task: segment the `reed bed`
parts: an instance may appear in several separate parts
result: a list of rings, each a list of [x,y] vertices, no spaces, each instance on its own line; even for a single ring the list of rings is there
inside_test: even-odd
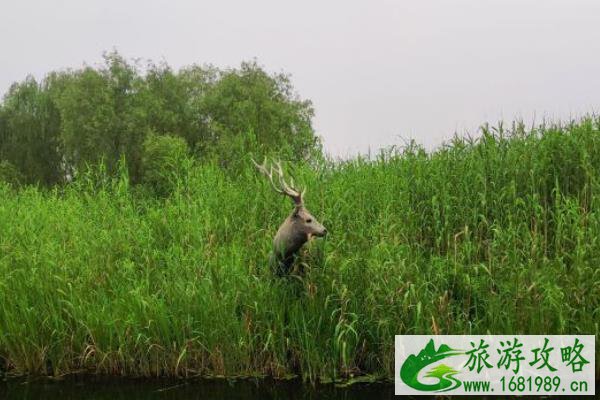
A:
[[[527,129],[521,124],[484,130],[478,139],[458,138],[430,153],[413,144],[389,149],[375,157],[290,166],[296,181],[307,187],[306,206],[331,232],[326,239],[312,241],[301,254],[305,275],[276,280],[267,267],[272,236],[292,207],[288,200],[275,194],[250,164],[233,174],[210,163],[190,165],[170,196],[158,198],[128,183],[127,174],[103,179],[91,174],[63,187],[49,190],[34,187],[14,188],[0,183],[0,368],[8,373],[57,375],[81,372],[127,376],[300,376],[308,380],[346,379],[365,374],[380,378],[392,378],[395,334],[562,334],[600,334],[600,118],[589,117],[575,122]]]

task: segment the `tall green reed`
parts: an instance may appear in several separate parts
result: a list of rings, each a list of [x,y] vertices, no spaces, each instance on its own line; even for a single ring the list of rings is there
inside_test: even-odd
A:
[[[480,139],[457,138],[430,154],[415,144],[382,152],[378,157],[289,167],[307,189],[306,205],[331,231],[327,239],[312,241],[300,255],[306,271],[304,277],[275,280],[266,266],[272,237],[292,206],[274,193],[250,166],[233,175],[213,165],[190,165],[171,197],[156,199],[137,187],[131,187],[125,174],[114,178],[91,174],[59,190],[43,191],[33,187],[16,190],[4,184],[0,189],[0,353],[13,373],[54,374],[83,371],[133,376],[299,375],[312,380],[322,378],[342,379],[366,373],[389,378],[393,373],[393,338],[395,334],[520,333],[599,333],[600,307],[600,220],[598,191],[600,174],[600,121],[592,116],[575,123],[526,129],[521,125],[483,129]]]

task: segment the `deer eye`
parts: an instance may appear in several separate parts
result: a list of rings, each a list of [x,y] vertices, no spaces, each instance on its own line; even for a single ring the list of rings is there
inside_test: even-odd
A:
[[[306,221],[306,223],[311,223],[312,221],[311,217],[310,219],[309,217]]]

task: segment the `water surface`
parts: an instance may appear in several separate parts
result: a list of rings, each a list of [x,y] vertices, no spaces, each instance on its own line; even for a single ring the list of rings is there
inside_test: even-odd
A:
[[[222,380],[183,381],[155,380],[96,380],[84,379],[86,380],[52,381],[36,381],[10,380],[6,382],[0,382],[0,400],[83,400],[168,400],[225,399],[273,400],[284,399],[297,400],[320,399],[342,399],[353,400],[376,399],[394,399],[394,387],[389,384],[358,384],[345,388],[338,388],[332,385],[323,385],[315,387],[295,381],[282,382],[243,380],[234,381]]]
[[[346,387],[337,387],[332,385],[311,386],[298,381],[242,380],[203,380],[189,381],[157,380],[140,380],[105,378],[90,378],[86,377],[59,381],[11,379],[6,381],[0,381],[0,400],[162,400],[222,400],[236,400],[240,399],[255,400],[309,400],[316,399],[331,400],[335,399],[354,400],[401,399],[394,396],[394,388],[392,384],[379,383],[365,384],[356,384]],[[457,396],[452,399],[503,399],[506,397],[492,396]],[[412,398],[419,400],[434,399],[434,396],[421,396]],[[531,397],[527,396],[520,399],[536,399],[552,397]]]

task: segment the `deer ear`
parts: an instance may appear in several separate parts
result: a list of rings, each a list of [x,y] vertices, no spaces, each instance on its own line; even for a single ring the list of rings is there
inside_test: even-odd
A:
[[[292,216],[293,214],[293,217],[298,217],[302,207],[297,205],[298,206],[295,206]]]

